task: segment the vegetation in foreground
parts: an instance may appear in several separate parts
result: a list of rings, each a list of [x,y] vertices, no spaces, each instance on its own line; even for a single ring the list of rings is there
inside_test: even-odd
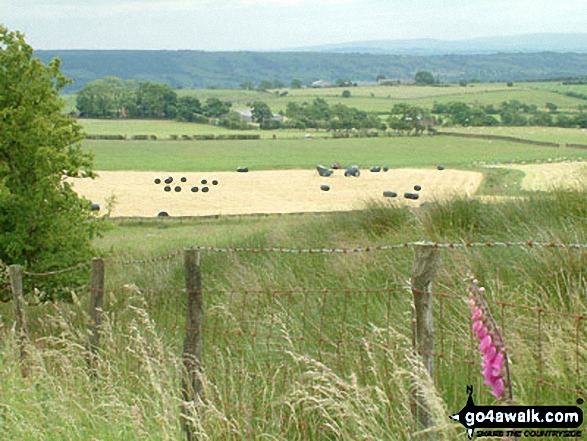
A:
[[[410,383],[415,378],[427,385],[426,399],[434,410],[436,439],[466,439],[463,429],[446,417],[463,406],[466,384],[475,384],[476,403],[493,403],[480,371],[480,356],[471,342],[464,276],[471,271],[488,290],[487,299],[503,328],[512,363],[515,399],[518,404],[574,404],[577,397],[570,389],[587,387],[581,372],[587,362],[586,330],[574,320],[543,313],[539,333],[534,310],[495,306],[500,302],[573,314],[585,312],[586,261],[583,250],[515,247],[442,251],[443,266],[433,285],[434,292],[447,292],[450,297],[436,297],[437,347],[446,357],[437,360],[435,379],[424,377],[410,351],[410,294],[405,288],[412,261],[411,249],[347,255],[299,254],[203,254],[205,300],[203,400],[193,418],[202,439],[407,439],[411,426]],[[76,291],[73,302],[29,307],[31,378],[20,379],[11,304],[0,305],[3,326],[0,365],[2,372],[2,437],[8,439],[183,439],[180,423],[180,358],[183,335],[185,299],[181,258],[137,265],[108,264],[104,331],[96,381],[87,376],[85,355],[88,291]],[[461,199],[411,210],[389,205],[374,205],[366,211],[340,214],[178,221],[118,221],[96,244],[106,257],[125,260],[152,257],[191,245],[269,247],[346,247],[394,243],[421,239],[445,242],[529,240],[565,243],[587,243],[587,193],[577,191],[531,194],[526,200],[489,205]],[[477,360],[476,366],[461,360]]]
[[[62,102],[58,93],[68,82],[60,71],[58,59],[46,66],[33,57],[33,49],[26,43],[22,34],[11,31],[0,25],[0,146],[0,261],[23,265],[30,271],[45,271],[61,265],[69,266],[91,257],[93,252],[92,239],[99,233],[99,221],[91,215],[90,202],[80,196],[64,181],[64,177],[93,177],[91,155],[82,149],[80,142],[83,137],[81,127],[62,113]]]

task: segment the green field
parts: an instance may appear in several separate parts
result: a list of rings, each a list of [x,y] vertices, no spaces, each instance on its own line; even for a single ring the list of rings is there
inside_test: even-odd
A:
[[[551,127],[513,127],[497,126],[495,127],[459,127],[443,128],[442,132],[452,132],[491,135],[508,136],[539,141],[553,142],[562,145],[567,144],[582,144],[587,145],[587,129],[579,129]]]
[[[358,139],[271,140],[249,141],[85,141],[84,146],[95,154],[95,169],[100,170],[173,171],[233,171],[238,166],[246,165],[253,170],[292,169],[312,169],[318,164],[329,165],[335,161],[348,166],[354,164],[364,168],[374,165],[388,165],[392,168],[415,167],[433,167],[439,164],[452,167],[469,168],[475,163],[504,163],[562,158],[577,159],[587,157],[585,150],[524,145],[509,142],[454,138],[437,136],[439,137],[402,137]]]

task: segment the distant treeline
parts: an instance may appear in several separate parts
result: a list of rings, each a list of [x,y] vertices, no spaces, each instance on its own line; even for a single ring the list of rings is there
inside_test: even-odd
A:
[[[250,82],[258,85],[263,80],[280,81],[287,85],[294,79],[299,79],[305,85],[320,79],[333,82],[340,78],[347,78],[353,81],[368,80],[374,81],[379,74],[391,79],[411,80],[418,71],[429,71],[439,80],[445,82],[457,82],[463,78],[474,79],[484,82],[497,81],[542,80],[556,78],[570,79],[584,77],[587,64],[587,54],[565,53],[546,53],[424,56],[282,52],[232,52],[166,51],[50,50],[34,52],[44,63],[56,57],[61,59],[63,73],[74,80],[74,85],[68,89],[75,92],[91,81],[109,76],[145,81],[164,83],[174,88],[238,88],[244,83]]]

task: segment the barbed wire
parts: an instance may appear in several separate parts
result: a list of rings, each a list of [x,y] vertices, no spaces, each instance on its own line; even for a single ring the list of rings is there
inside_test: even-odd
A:
[[[129,265],[160,262],[159,261],[171,260],[182,254],[184,250],[180,249],[179,250],[175,250],[167,254],[154,257],[150,258],[138,259],[124,260],[107,258],[103,260],[108,263],[112,263],[124,266]]]
[[[43,277],[57,275],[66,273],[85,268],[90,266],[92,262],[84,262],[73,266],[66,268],[58,270],[43,272],[38,273],[36,272],[22,271],[22,275],[37,277]]]
[[[257,248],[249,247],[226,247],[196,246],[192,248],[201,251],[205,251],[221,253],[241,252],[262,253],[291,253],[295,254],[332,253],[356,253],[380,251],[384,251],[417,246],[430,246],[436,248],[445,248],[449,249],[486,247],[529,247],[583,249],[587,249],[587,244],[568,244],[548,242],[523,241],[489,242],[446,243],[427,242],[409,242],[380,246],[369,246],[349,248],[311,248],[301,249],[266,247]]]
[[[343,254],[366,253],[378,251],[386,251],[419,246],[429,246],[441,249],[458,249],[502,247],[554,248],[587,250],[587,244],[573,243],[568,244],[549,242],[537,242],[531,241],[481,242],[451,243],[443,243],[416,241],[378,246],[368,246],[349,248],[302,248],[298,249],[277,247],[227,247],[195,246],[190,248],[200,251],[219,253],[267,253],[300,254]],[[184,249],[177,249],[167,254],[149,258],[124,260],[108,258],[104,259],[105,262],[125,266],[159,262],[176,258],[183,253]],[[87,262],[58,270],[43,272],[35,272],[23,271],[23,275],[38,277],[43,277],[57,275],[88,267],[92,262]]]

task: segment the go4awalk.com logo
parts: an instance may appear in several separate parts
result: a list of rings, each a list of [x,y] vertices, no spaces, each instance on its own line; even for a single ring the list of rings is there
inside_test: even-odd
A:
[[[573,437],[581,437],[583,431],[579,430],[583,422],[583,410],[577,406],[476,406],[472,398],[473,386],[467,386],[468,399],[466,405],[457,413],[449,417],[454,420],[460,422],[466,429],[470,440],[478,429],[477,437],[490,436],[537,438],[556,437],[566,438]],[[583,400],[579,399],[577,404],[582,404]]]

